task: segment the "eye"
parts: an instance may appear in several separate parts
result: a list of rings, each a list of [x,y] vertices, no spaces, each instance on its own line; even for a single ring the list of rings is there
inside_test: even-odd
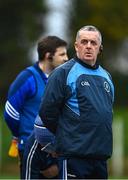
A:
[[[81,44],[86,45],[90,42],[91,45],[96,46],[97,44],[98,43],[94,40],[92,40],[82,39],[81,42]]]
[[[88,42],[88,40],[84,39],[82,41],[81,39],[81,44],[86,45]]]
[[[97,42],[92,40],[91,43],[94,47],[95,46],[97,45]]]

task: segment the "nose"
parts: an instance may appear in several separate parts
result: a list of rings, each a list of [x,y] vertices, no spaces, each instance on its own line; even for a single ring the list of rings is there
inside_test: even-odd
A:
[[[87,46],[89,49],[91,47],[91,43],[92,42],[88,41]]]
[[[68,57],[69,56],[65,55],[64,60],[64,62],[67,62],[68,61]]]

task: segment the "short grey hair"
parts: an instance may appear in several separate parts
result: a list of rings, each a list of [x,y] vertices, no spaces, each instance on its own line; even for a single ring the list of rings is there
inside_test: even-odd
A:
[[[80,35],[80,31],[83,31],[81,30],[86,31],[95,31],[99,33],[99,36],[100,44],[102,44],[102,36],[100,31],[94,26],[90,25],[85,25],[87,26],[84,26],[80,29],[78,31],[76,35],[76,41],[78,39]]]

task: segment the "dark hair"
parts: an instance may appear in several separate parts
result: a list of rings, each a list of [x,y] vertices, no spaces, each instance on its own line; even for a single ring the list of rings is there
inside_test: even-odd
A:
[[[60,47],[64,46],[65,47],[67,46],[67,42],[60,38],[56,36],[46,36],[48,37],[41,38],[38,42],[37,53],[38,51],[38,57],[39,61],[42,61],[44,58],[46,53],[48,52],[51,54],[49,55],[54,55],[54,52],[55,54],[57,48]]]

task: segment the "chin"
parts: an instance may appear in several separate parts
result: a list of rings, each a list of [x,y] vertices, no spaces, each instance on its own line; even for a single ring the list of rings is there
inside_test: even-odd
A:
[[[92,67],[95,63],[94,60],[90,59],[85,59],[84,61],[85,63],[91,65]]]

